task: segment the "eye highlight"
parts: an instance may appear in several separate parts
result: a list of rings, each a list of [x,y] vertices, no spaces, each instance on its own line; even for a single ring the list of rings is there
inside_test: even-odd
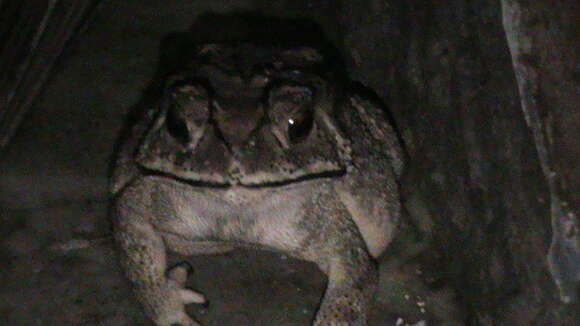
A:
[[[305,139],[309,134],[312,128],[314,119],[313,118],[313,111],[309,108],[302,108],[302,109],[294,111],[288,119],[287,121],[288,125],[288,135],[290,142],[294,144],[299,143]]]
[[[314,91],[309,87],[292,83],[287,83],[272,88],[269,93],[268,102],[270,109],[269,114],[273,123],[273,131],[283,147],[287,148],[292,145],[297,144],[305,140],[311,132],[314,122]]]

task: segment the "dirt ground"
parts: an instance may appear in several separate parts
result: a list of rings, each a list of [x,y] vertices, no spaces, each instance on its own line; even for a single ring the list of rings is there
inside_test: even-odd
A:
[[[82,238],[98,238],[109,234],[107,215],[107,169],[126,111],[138,101],[155,70],[160,40],[170,33],[188,29],[196,15],[207,11],[224,12],[259,8],[265,13],[295,15],[306,5],[304,1],[280,1],[275,3],[252,1],[135,1],[106,1],[74,45],[66,54],[45,91],[25,120],[12,142],[0,158],[0,325],[149,325],[132,296],[117,264],[112,243],[106,239],[83,249],[51,249],[54,244]],[[187,310],[205,326],[220,325],[309,325],[324,289],[326,278],[315,266],[274,253],[239,250],[226,255],[187,257],[196,270],[188,285],[206,294],[212,305],[207,309],[192,305]],[[454,294],[446,289],[430,292],[421,282],[420,274],[429,273],[413,263],[404,263],[387,255],[381,263],[381,284],[371,326],[388,325],[461,325],[452,320],[459,314],[451,303]],[[170,256],[172,262],[178,262],[185,257]],[[321,14],[322,23],[330,21]]]

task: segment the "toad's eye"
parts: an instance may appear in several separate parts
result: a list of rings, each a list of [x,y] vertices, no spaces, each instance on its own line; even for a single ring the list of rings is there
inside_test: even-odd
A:
[[[301,142],[308,136],[313,125],[313,115],[312,111],[310,107],[302,107],[290,114],[287,120],[288,126],[288,135],[290,142],[295,144]]]
[[[189,144],[193,141],[197,141],[203,131],[205,125],[209,118],[209,98],[207,90],[203,86],[193,83],[182,83],[171,88],[169,106],[166,117],[166,126],[167,130],[171,136],[183,144]]]
[[[270,115],[278,131],[279,137],[282,144],[287,147],[291,144],[296,144],[301,142],[308,137],[313,127],[314,117],[313,110],[314,94],[311,88],[304,86],[292,84],[287,84],[272,88],[269,94]],[[282,136],[281,130],[285,131]]]
[[[171,136],[183,144],[187,144],[190,140],[190,134],[187,125],[186,121],[180,116],[173,107],[167,112],[165,123],[167,130]]]

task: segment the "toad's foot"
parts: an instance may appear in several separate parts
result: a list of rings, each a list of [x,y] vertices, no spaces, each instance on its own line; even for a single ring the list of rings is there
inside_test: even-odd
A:
[[[168,282],[174,282],[178,288],[184,304],[196,303],[197,304],[207,304],[208,302],[203,294],[190,289],[184,288],[185,283],[189,274],[193,273],[193,268],[187,262],[183,262],[178,264],[172,268],[168,272]]]
[[[156,326],[172,326],[176,325],[183,326],[202,326],[188,316],[184,309],[184,305],[192,303],[203,304],[207,303],[206,297],[202,294],[184,287],[188,274],[192,272],[191,266],[187,263],[183,262],[170,269],[167,273],[166,286],[158,290],[157,297],[162,303],[150,309],[145,308],[154,314],[151,316]]]

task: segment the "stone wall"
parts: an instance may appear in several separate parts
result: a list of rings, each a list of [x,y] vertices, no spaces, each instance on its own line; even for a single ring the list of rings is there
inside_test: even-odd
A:
[[[347,32],[344,42],[351,64],[350,70],[355,77],[378,91],[392,113],[406,145],[411,164],[403,184],[406,206],[414,223],[432,247],[423,254],[423,262],[439,270],[438,281],[453,284],[468,311],[468,325],[574,325],[578,304],[563,304],[577,294],[578,257],[578,181],[579,151],[578,69],[573,65],[572,45],[578,41],[577,28],[578,6],[559,1],[550,6],[547,1],[539,1],[530,9],[525,5],[530,1],[504,1],[503,21],[501,1],[454,1],[367,1],[365,5],[346,1],[342,18]],[[567,237],[554,240],[550,269],[547,258],[552,238],[552,219]],[[561,297],[550,271],[564,277],[566,297]],[[550,191],[549,173],[557,174],[557,195]],[[554,215],[554,205],[562,202],[566,210],[558,216]],[[551,160],[544,160],[538,153],[547,152]]]

